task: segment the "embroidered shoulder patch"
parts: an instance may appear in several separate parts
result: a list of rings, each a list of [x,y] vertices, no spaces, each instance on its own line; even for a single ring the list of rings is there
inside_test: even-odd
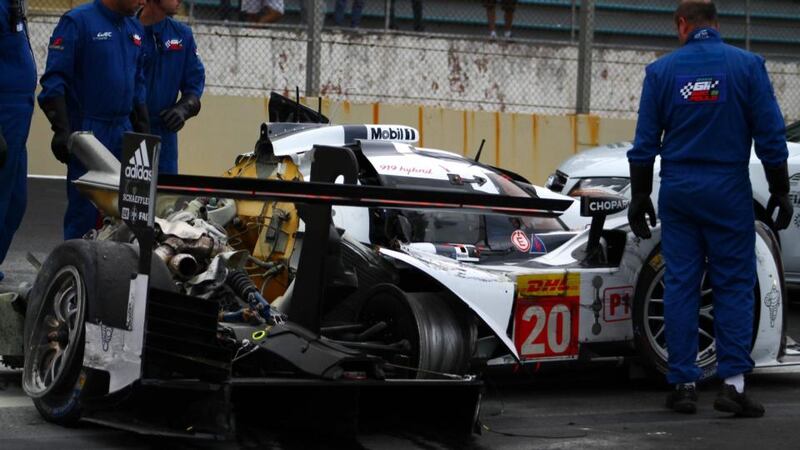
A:
[[[720,103],[725,101],[727,88],[725,74],[718,74],[714,75],[690,76],[676,76],[675,83],[676,94],[675,98],[676,104],[689,104]]]
[[[183,47],[182,40],[176,39],[171,39],[164,42],[164,48],[168,51],[178,51],[183,49]]]
[[[63,45],[64,41],[63,37],[58,36],[60,37],[53,37],[49,46],[49,49],[58,50],[64,50],[64,46]]]

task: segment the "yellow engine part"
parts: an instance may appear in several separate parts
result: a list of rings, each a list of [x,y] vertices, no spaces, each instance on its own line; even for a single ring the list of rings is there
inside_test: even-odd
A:
[[[239,223],[228,227],[229,242],[234,248],[248,251],[256,258],[263,261],[283,263],[287,267],[296,243],[296,235],[299,224],[299,217],[294,203],[271,201],[249,200],[236,200]],[[269,163],[259,162],[255,156],[242,156],[235,165],[222,176],[236,178],[241,177],[280,180],[302,180],[302,176],[296,164],[290,158],[285,157]],[[251,279],[260,290],[263,296],[270,302],[285,292],[288,287],[289,279],[287,269],[271,277],[264,277],[265,269],[254,264],[246,267]]]

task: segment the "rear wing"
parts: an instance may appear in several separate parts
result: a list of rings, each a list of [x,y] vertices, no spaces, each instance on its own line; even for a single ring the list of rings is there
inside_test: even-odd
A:
[[[557,217],[572,204],[571,200],[512,197],[489,194],[465,193],[432,189],[425,190],[319,182],[285,181],[248,178],[231,178],[185,175],[160,175],[157,190],[160,194],[176,194],[200,196],[214,196],[237,199],[264,200],[274,200],[310,204],[336,205],[406,209],[433,209],[458,210],[486,214],[499,214],[546,217]]]
[[[311,182],[270,180],[249,178],[232,178],[186,175],[159,175],[157,191],[162,194],[176,194],[200,196],[214,196],[237,199],[267,199],[315,205],[336,205],[406,209],[458,210],[486,214],[519,215],[523,216],[556,217],[562,214],[574,201],[569,199],[551,199],[528,197],[512,197],[500,195],[449,191],[433,188],[419,189],[356,185],[357,163],[352,150],[342,147],[315,146],[311,174]],[[345,184],[333,184],[339,176],[345,176]]]

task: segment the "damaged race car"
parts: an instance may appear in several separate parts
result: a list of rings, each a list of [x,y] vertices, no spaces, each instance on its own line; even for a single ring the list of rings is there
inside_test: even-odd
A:
[[[410,392],[423,393],[427,404],[414,403],[413,415],[428,413],[457,420],[461,429],[472,429],[478,416],[481,384],[479,376],[487,367],[562,361],[602,361],[635,358],[658,374],[667,370],[663,326],[663,269],[657,227],[649,240],[634,239],[625,220],[605,218],[627,208],[623,197],[589,192],[580,199],[582,213],[593,221],[587,231],[569,231],[558,217],[574,200],[529,183],[522,176],[447,152],[417,147],[418,130],[400,125],[330,125],[323,115],[274,94],[270,102],[270,123],[263,125],[254,151],[240,155],[223,177],[172,175],[157,177],[155,137],[126,134],[122,165],[90,134],[74,134],[70,150],[90,171],[74,183],[106,214],[101,228],[55,249],[43,264],[26,304],[23,341],[25,360],[23,386],[44,418],[67,425],[81,419],[136,431],[198,436],[224,436],[233,433],[232,402],[249,402],[261,407],[283,395],[282,409],[296,408],[299,415],[319,414],[325,422],[352,418],[341,411],[396,410]],[[785,337],[784,281],[775,239],[767,227],[757,226],[758,275],[752,356],[759,368],[800,363]],[[699,364],[708,378],[715,370],[711,292],[701,308]],[[301,391],[314,400],[298,401]]]

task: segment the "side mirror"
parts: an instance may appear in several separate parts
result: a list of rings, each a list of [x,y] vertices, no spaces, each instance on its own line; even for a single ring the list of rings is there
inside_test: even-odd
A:
[[[591,193],[586,193],[580,198],[581,202],[581,215],[585,217],[604,217],[624,211],[628,206],[629,200],[621,196],[602,192],[597,194]]]
[[[581,203],[581,216],[586,217],[592,217],[592,219],[586,251],[586,262],[592,262],[605,263],[606,256],[600,243],[601,238],[606,216],[615,214],[624,211],[628,206],[629,200],[621,196],[604,191],[584,191],[580,197]]]

